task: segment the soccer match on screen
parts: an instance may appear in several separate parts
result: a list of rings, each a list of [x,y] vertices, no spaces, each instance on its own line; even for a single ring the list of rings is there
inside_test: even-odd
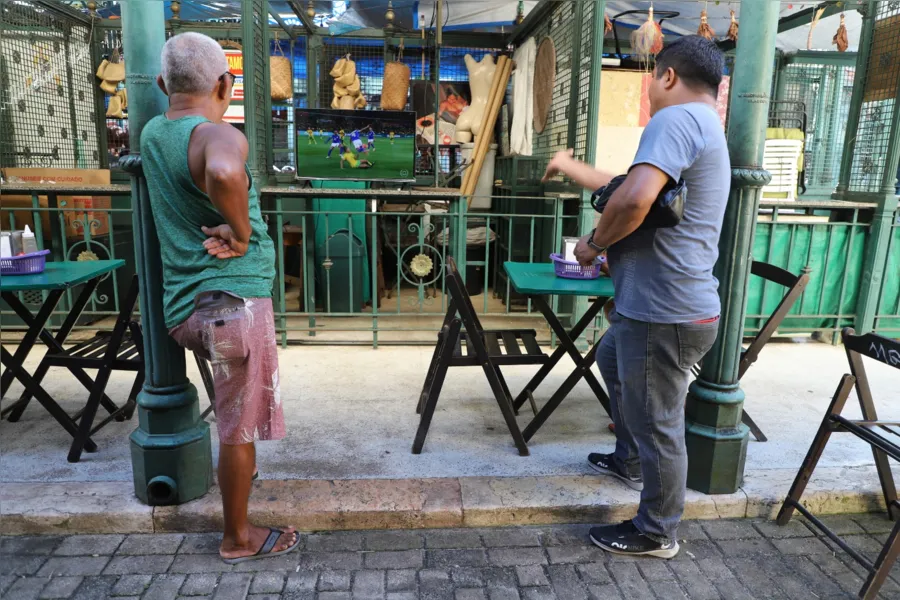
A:
[[[306,179],[414,180],[415,150],[415,114],[411,112],[387,111],[308,109],[296,109],[295,120],[297,127],[297,150],[298,178]]]

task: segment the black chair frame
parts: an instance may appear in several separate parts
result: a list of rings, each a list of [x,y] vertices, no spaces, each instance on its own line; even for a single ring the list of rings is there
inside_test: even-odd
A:
[[[450,300],[417,407],[417,412],[421,416],[412,451],[415,455],[421,453],[435,410],[448,369],[452,367],[478,367],[482,368],[520,455],[527,456],[529,451],[521,430],[516,421],[516,410],[513,405],[513,398],[500,369],[501,366],[543,364],[550,358],[538,347],[535,330],[485,330],[481,325],[454,260],[448,257],[446,264],[448,271],[447,284]]]
[[[8,420],[13,423],[19,420],[35,393],[43,394],[39,386],[51,367],[66,367],[90,393],[85,406],[70,418],[77,426],[68,456],[68,462],[79,462],[83,450],[96,451],[96,446],[89,437],[113,420],[122,421],[132,418],[136,405],[136,400],[144,381],[143,339],[140,325],[132,317],[138,295],[138,280],[135,274],[123,301],[112,331],[99,331],[91,338],[66,349],[62,345],[73,328],[81,310],[73,310],[54,336],[44,329],[39,335],[48,349],[35,372],[29,379],[26,389],[15,403],[2,412],[9,413]],[[112,371],[136,371],[135,379],[125,404],[119,407],[105,394]],[[80,294],[78,302],[87,302],[99,280],[95,280]],[[109,416],[94,426],[94,421],[99,406],[106,408]],[[85,373],[84,369],[97,369],[94,379]],[[25,308],[14,305],[18,313]]]
[[[740,380],[757,360],[763,348],[777,331],[787,315],[801,296],[809,281],[809,275],[805,273],[797,276],[782,268],[766,263],[754,261],[751,266],[751,274],[762,278],[767,281],[785,287],[787,291],[773,313],[769,317],[747,348],[742,350],[739,366],[738,379]],[[742,416],[742,421],[750,430],[757,441],[763,442],[767,441],[767,437],[744,409]],[[701,368],[700,363],[692,369],[695,376],[699,376]]]
[[[900,503],[897,498],[897,491],[888,459],[900,461],[900,444],[885,436],[885,432],[900,439],[900,422],[879,421],[877,415],[862,357],[878,361],[900,370],[900,342],[874,334],[856,335],[853,329],[848,328],[841,332],[851,372],[843,376],[813,441],[777,517],[778,525],[787,525],[796,509],[870,573],[859,593],[859,598],[868,600],[876,597],[900,552]],[[879,555],[874,563],[850,546],[801,504],[800,499],[832,434],[842,432],[851,433],[871,446],[888,514],[896,522]],[[841,414],[853,388],[857,393],[863,418],[859,420],[848,419]]]

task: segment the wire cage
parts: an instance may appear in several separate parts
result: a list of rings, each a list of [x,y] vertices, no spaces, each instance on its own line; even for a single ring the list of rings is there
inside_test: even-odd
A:
[[[89,19],[80,18],[79,14],[23,2],[3,2],[0,7],[0,56],[4,57],[0,80],[0,167],[58,168],[98,168],[101,162],[94,89],[97,82],[91,69],[93,28]]]
[[[868,67],[862,81],[857,84],[862,86],[864,93],[851,167],[849,189],[853,192],[878,192],[886,175],[886,169],[894,169],[897,165],[888,165],[887,157],[892,139],[892,119],[898,99],[897,95],[900,88],[900,34],[900,2],[884,0],[876,4],[875,27],[869,51]]]
[[[770,126],[801,129],[805,132],[804,161],[806,195],[828,197],[834,190],[839,180],[842,151],[853,88],[855,68],[849,64],[812,64],[804,62],[802,57],[797,57],[793,63],[786,65],[781,74],[780,95],[771,112]]]

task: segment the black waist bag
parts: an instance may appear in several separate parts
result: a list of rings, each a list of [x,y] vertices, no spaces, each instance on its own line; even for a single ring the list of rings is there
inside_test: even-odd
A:
[[[683,179],[675,183],[670,180],[657,197],[644,220],[638,230],[675,227],[682,220],[687,190],[686,184]],[[602,213],[613,194],[625,180],[628,175],[620,175],[615,177],[605,186],[597,190],[591,197],[591,204],[597,212]]]

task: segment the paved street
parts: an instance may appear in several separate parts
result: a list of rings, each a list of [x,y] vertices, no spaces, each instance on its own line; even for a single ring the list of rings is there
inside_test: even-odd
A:
[[[674,561],[613,557],[588,544],[585,525],[480,529],[347,532],[305,535],[299,553],[230,567],[217,558],[218,535],[210,534],[81,535],[3,538],[0,565],[0,597],[11,600],[58,599],[101,600],[105,598],[159,600],[211,598],[215,600],[352,600],[375,599],[404,600],[599,600],[625,598],[645,599],[823,599],[856,597],[864,572],[851,559],[797,520],[783,529],[770,522],[748,520],[688,521],[681,526],[682,551]],[[892,524],[880,515],[830,517],[827,521],[853,545],[874,558]],[[900,598],[900,569],[882,590],[882,598]]]

